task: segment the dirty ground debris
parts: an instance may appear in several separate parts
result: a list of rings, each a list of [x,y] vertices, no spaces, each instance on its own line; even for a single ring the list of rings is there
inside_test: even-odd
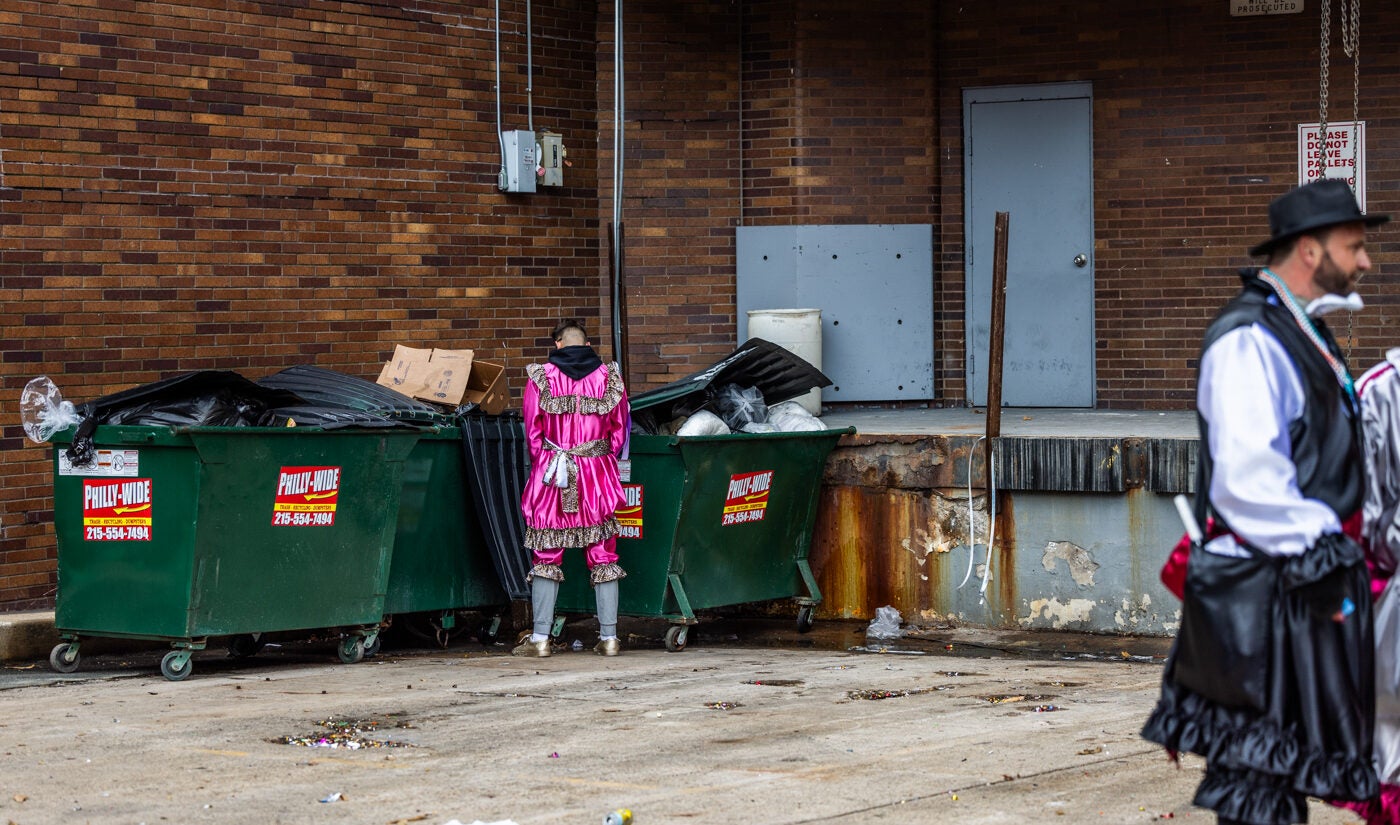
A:
[[[863,622],[819,647],[774,646],[744,629],[670,654],[657,643],[609,660],[566,650],[547,660],[523,662],[499,651],[391,650],[352,666],[289,645],[268,653],[272,661],[219,658],[217,651],[201,652],[201,679],[172,683],[158,678],[140,653],[93,663],[78,676],[0,668],[0,696],[25,712],[0,719],[0,770],[6,778],[0,822],[322,822],[331,808],[339,822],[512,822],[525,825],[600,821],[605,812],[630,808],[638,823],[737,821],[778,825],[901,823],[1113,822],[1211,821],[1189,803],[1202,763],[1188,758],[1178,770],[1137,733],[1155,698],[1161,667],[1133,639],[1102,640],[1102,656],[1057,648],[1023,656],[1010,637],[955,635],[922,641],[927,655],[912,657],[847,652],[846,643],[864,636]],[[308,748],[278,744],[277,736],[326,736],[339,730],[356,737],[404,743],[412,747]],[[1347,813],[1312,803],[1311,821],[1331,825],[1355,822]]]

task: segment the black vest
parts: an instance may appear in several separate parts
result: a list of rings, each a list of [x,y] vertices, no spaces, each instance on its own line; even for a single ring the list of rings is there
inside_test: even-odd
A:
[[[1244,290],[1224,307],[1205,332],[1202,353],[1226,332],[1256,323],[1277,337],[1297,369],[1304,393],[1303,414],[1288,427],[1293,459],[1301,495],[1327,503],[1344,522],[1362,507],[1365,492],[1360,416],[1353,398],[1343,389],[1328,363],[1285,306],[1269,302],[1275,291],[1252,270],[1241,270]],[[1213,460],[1209,454],[1207,424],[1198,416],[1201,434],[1200,459],[1203,463],[1204,485],[1197,495],[1207,495]],[[1345,365],[1345,359],[1328,327],[1319,319],[1312,322],[1334,356]]]

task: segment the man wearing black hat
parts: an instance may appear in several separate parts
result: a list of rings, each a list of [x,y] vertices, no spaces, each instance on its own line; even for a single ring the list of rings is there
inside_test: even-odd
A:
[[[1371,264],[1365,248],[1366,229],[1389,219],[1362,213],[1347,183],[1326,180],[1293,189],[1269,205],[1271,237],[1249,250],[1252,256],[1267,256],[1267,267],[1242,271],[1243,289],[1208,326],[1200,360],[1197,405],[1200,430],[1196,514],[1207,535],[1191,548],[1179,634],[1164,673],[1161,697],[1142,734],[1173,752],[1188,751],[1205,756],[1208,765],[1193,802],[1216,811],[1220,822],[1266,825],[1307,821],[1307,795],[1333,800],[1365,800],[1378,793],[1371,758],[1374,695],[1369,584],[1362,550],[1356,542],[1364,491],[1357,397],[1344,356],[1321,317],[1332,310],[1361,308],[1354,286]]]

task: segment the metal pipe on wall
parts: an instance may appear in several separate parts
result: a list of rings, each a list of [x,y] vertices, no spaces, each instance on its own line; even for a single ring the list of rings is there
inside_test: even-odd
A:
[[[623,146],[623,115],[625,106],[623,57],[622,0],[614,0],[614,118],[613,151],[613,219],[611,224],[612,268],[611,300],[612,310],[612,339],[613,357],[623,369],[624,382],[629,378],[626,368],[625,338],[623,333],[625,306],[623,299],[624,282],[623,277],[624,269],[622,207],[624,169]]]

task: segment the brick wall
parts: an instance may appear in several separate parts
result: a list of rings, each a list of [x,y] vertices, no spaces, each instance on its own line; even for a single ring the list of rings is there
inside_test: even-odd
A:
[[[575,312],[595,321],[605,357],[612,149],[612,3],[553,0],[534,3],[534,126],[564,133],[572,162],[563,189],[532,197],[497,192],[492,4],[442,0],[176,0],[10,0],[0,14],[0,607],[44,606],[52,599],[54,556],[46,451],[23,440],[15,403],[26,380],[46,373],[78,401],[184,370],[217,367],[256,376],[308,361],[369,377],[397,342],[469,347],[508,364],[518,394],[520,367],[541,355],[548,319]],[[965,87],[1075,81],[1093,83],[1098,403],[1106,407],[1186,408],[1199,335],[1211,312],[1235,290],[1230,271],[1264,234],[1266,202],[1295,182],[1295,125],[1316,119],[1317,14],[1232,19],[1220,0],[1151,5],[1100,2],[854,3],[843,0],[689,0],[626,5],[625,224],[630,383],[641,390],[705,366],[734,345],[734,229],[745,224],[926,222],[935,225],[935,404],[964,403],[961,93]],[[1371,3],[1364,14],[1361,115],[1368,123],[1370,209],[1400,213],[1400,98],[1400,12]],[[1378,268],[1362,285],[1370,306],[1353,327],[1353,362],[1364,367],[1397,339],[1400,230],[1381,231],[1371,248]],[[524,3],[504,0],[502,97],[506,129],[526,127]],[[1332,119],[1349,118],[1350,64],[1336,52]]]
[[[534,125],[562,132],[574,141],[565,188],[540,196],[503,195],[497,191],[492,4],[419,0],[376,2],[192,0],[160,4],[127,0],[15,0],[0,10],[0,447],[0,605],[17,608],[51,603],[54,565],[48,451],[23,439],[16,406],[22,387],[33,376],[49,374],[69,398],[82,401],[187,369],[233,369],[253,379],[293,364],[311,363],[371,378],[397,343],[475,348],[481,357],[507,361],[517,392],[522,365],[542,355],[552,321],[563,313],[598,317],[601,302],[596,204],[594,3],[559,0],[535,18]],[[526,128],[524,4],[504,3],[502,82],[506,128]]]

